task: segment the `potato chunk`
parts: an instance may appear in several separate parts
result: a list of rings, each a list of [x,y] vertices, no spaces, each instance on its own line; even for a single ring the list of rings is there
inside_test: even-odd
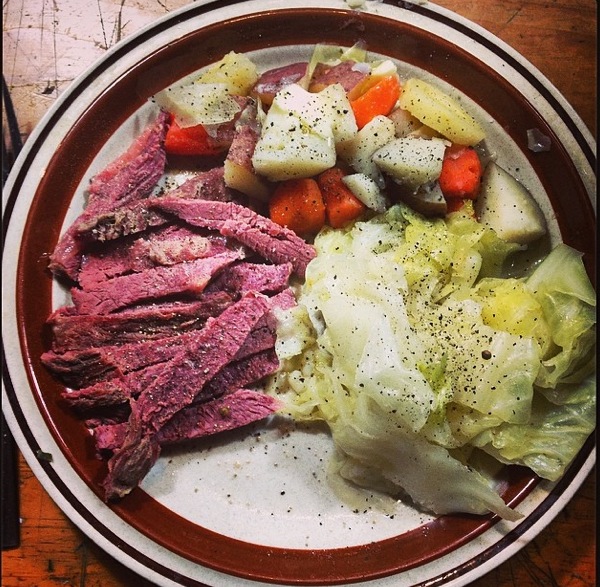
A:
[[[485,138],[485,132],[478,122],[452,97],[438,88],[420,79],[411,78],[404,84],[402,93],[399,100],[400,107],[408,111],[425,125],[435,130],[451,141],[466,146],[473,146]]]

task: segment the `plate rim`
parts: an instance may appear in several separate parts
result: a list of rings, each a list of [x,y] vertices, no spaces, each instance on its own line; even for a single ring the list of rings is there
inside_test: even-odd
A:
[[[121,51],[126,51],[125,47],[130,43],[134,43],[138,41],[140,36],[147,35],[153,36],[156,27],[164,26],[179,15],[198,8],[211,5],[209,11],[218,10],[219,6],[232,4],[229,2],[221,2],[219,1],[213,2],[209,1],[196,6],[188,7],[175,11],[149,25],[131,37],[125,39],[109,53],[105,55],[99,60],[84,72],[84,74],[78,78],[78,83],[83,83],[84,78],[90,75],[95,67],[98,67],[107,60],[112,59],[118,59],[117,55]],[[15,415],[20,406],[16,406],[10,401],[11,412],[11,416],[15,418],[9,422],[9,426],[13,424],[18,427],[19,431],[15,430],[22,441],[25,442],[30,449],[29,455],[32,460],[30,464],[35,464],[41,475],[45,475],[48,477],[48,483],[53,483],[49,479],[56,472],[51,464],[36,457],[37,451],[41,449],[37,443],[36,437],[32,435],[31,439],[27,439],[20,435],[21,427],[18,422],[19,418]],[[18,174],[27,173],[27,167],[26,163],[28,159],[33,151],[33,145],[27,145],[29,149],[25,149],[17,163]],[[594,160],[596,155],[593,155],[593,148],[589,142],[589,137],[586,138],[585,127],[575,112],[575,118],[574,123],[584,142],[589,148],[588,156],[592,153]],[[47,115],[40,124],[45,128],[50,128],[51,117],[58,112],[58,106],[55,104]],[[587,467],[589,466],[588,473],[595,461],[595,450],[592,446],[589,453],[584,461],[583,465]],[[74,96],[74,93],[77,88],[75,87],[71,88],[62,96],[63,100],[60,104],[67,100],[70,96]],[[7,396],[9,400],[13,399],[16,401],[17,397],[13,389],[12,393],[8,393]],[[43,128],[38,125],[39,132],[35,137],[35,141],[40,141],[40,138]],[[419,6],[415,6],[413,10],[424,10],[424,7]],[[7,369],[3,369],[3,379],[8,371]],[[564,110],[565,105],[561,104],[561,100],[556,99]],[[8,378],[8,385],[12,388],[12,384]],[[573,117],[569,114],[566,118],[570,120]],[[581,483],[574,489],[573,493],[578,489]],[[553,91],[549,94],[555,99]],[[7,182],[7,187],[11,187],[13,186]],[[469,21],[470,25],[478,26]],[[3,388],[3,400],[5,392]],[[579,127],[581,123],[583,129]],[[4,351],[4,341],[3,343],[3,353]],[[463,19],[460,16],[458,20]],[[48,490],[46,485],[44,489]],[[552,507],[551,503],[548,509]],[[15,178],[12,183],[16,182]],[[317,6],[321,6],[320,2]],[[217,4],[217,8],[213,7]],[[487,33],[489,37],[491,33]],[[516,61],[520,63],[520,59]],[[564,111],[568,113],[568,109]],[[10,204],[9,200],[6,204]],[[24,414],[21,415],[25,418]],[[584,477],[581,482],[586,478]],[[445,18],[448,18],[446,14]],[[544,528],[540,528],[540,531]]]

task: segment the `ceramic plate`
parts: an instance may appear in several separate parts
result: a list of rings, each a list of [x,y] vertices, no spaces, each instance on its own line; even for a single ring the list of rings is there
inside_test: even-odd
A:
[[[79,420],[57,401],[62,389],[38,361],[50,342],[44,323],[51,311],[66,301],[66,294],[46,271],[47,259],[61,232],[83,210],[83,191],[87,181],[139,133],[153,112],[147,97],[180,78],[215,61],[231,50],[248,53],[264,68],[305,57],[316,42],[327,42],[349,46],[362,39],[370,52],[397,59],[405,70],[414,70],[461,95],[486,124],[501,163],[515,171],[538,196],[551,224],[551,241],[563,240],[583,253],[590,273],[595,266],[595,144],[579,118],[565,100],[536,69],[503,43],[472,23],[429,3],[367,3],[365,11],[352,11],[342,1],[196,2],[168,16],[122,42],[72,84],[31,135],[6,186],[3,206],[8,227],[5,244],[3,337],[8,365],[4,383],[4,410],[26,459],[50,495],[79,527],[114,557],[158,585],[217,586],[276,584],[313,585],[465,585],[508,558],[547,525],[579,487],[596,460],[591,438],[559,483],[541,482],[522,467],[505,468],[500,477],[503,498],[526,515],[518,524],[470,515],[427,516],[402,503],[393,517],[372,509],[354,512],[334,498],[324,476],[332,442],[324,431],[282,430],[270,422],[165,452],[141,486],[116,505],[106,506],[98,489],[105,465],[94,458],[90,439]],[[551,151],[535,153],[527,148],[527,129],[537,128],[552,140]]]

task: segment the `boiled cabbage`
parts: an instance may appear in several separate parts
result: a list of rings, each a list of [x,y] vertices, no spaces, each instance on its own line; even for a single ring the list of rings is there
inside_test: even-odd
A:
[[[428,219],[400,204],[367,221],[359,221],[341,230],[323,229],[314,241],[318,256],[308,265],[305,283],[300,287],[297,307],[280,313],[277,348],[282,367],[272,380],[270,390],[283,398],[288,414],[301,421],[326,421],[336,448],[335,474],[357,487],[379,490],[396,497],[407,494],[422,508],[435,513],[460,512],[481,513],[492,512],[513,521],[519,516],[497,495],[492,478],[464,458],[483,450],[502,463],[525,464],[547,479],[557,479],[594,427],[595,383],[587,379],[595,316],[592,296],[579,266],[580,258],[558,249],[559,265],[552,255],[528,278],[502,278],[502,269],[509,256],[522,247],[504,243],[490,230],[465,215],[456,214],[447,219]],[[575,273],[581,284],[554,278],[555,266],[567,274]],[[558,443],[567,428],[572,434]],[[561,399],[548,395],[550,388]]]

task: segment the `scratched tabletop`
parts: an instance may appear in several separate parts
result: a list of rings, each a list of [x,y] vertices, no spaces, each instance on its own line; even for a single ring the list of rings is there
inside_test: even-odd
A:
[[[3,72],[10,89],[24,140],[46,111],[76,77],[120,40],[167,13],[189,3],[184,0],[3,0]],[[593,0],[438,0],[439,4],[481,25],[517,50],[544,74],[570,102],[592,133],[596,137],[597,2]],[[55,586],[104,587],[151,587],[151,583],[140,578],[105,553],[77,529],[56,506],[19,454],[21,535],[20,547],[2,552],[2,587],[48,587]],[[545,530],[511,559],[473,583],[473,587],[585,587],[596,585],[595,469],[571,501]]]

